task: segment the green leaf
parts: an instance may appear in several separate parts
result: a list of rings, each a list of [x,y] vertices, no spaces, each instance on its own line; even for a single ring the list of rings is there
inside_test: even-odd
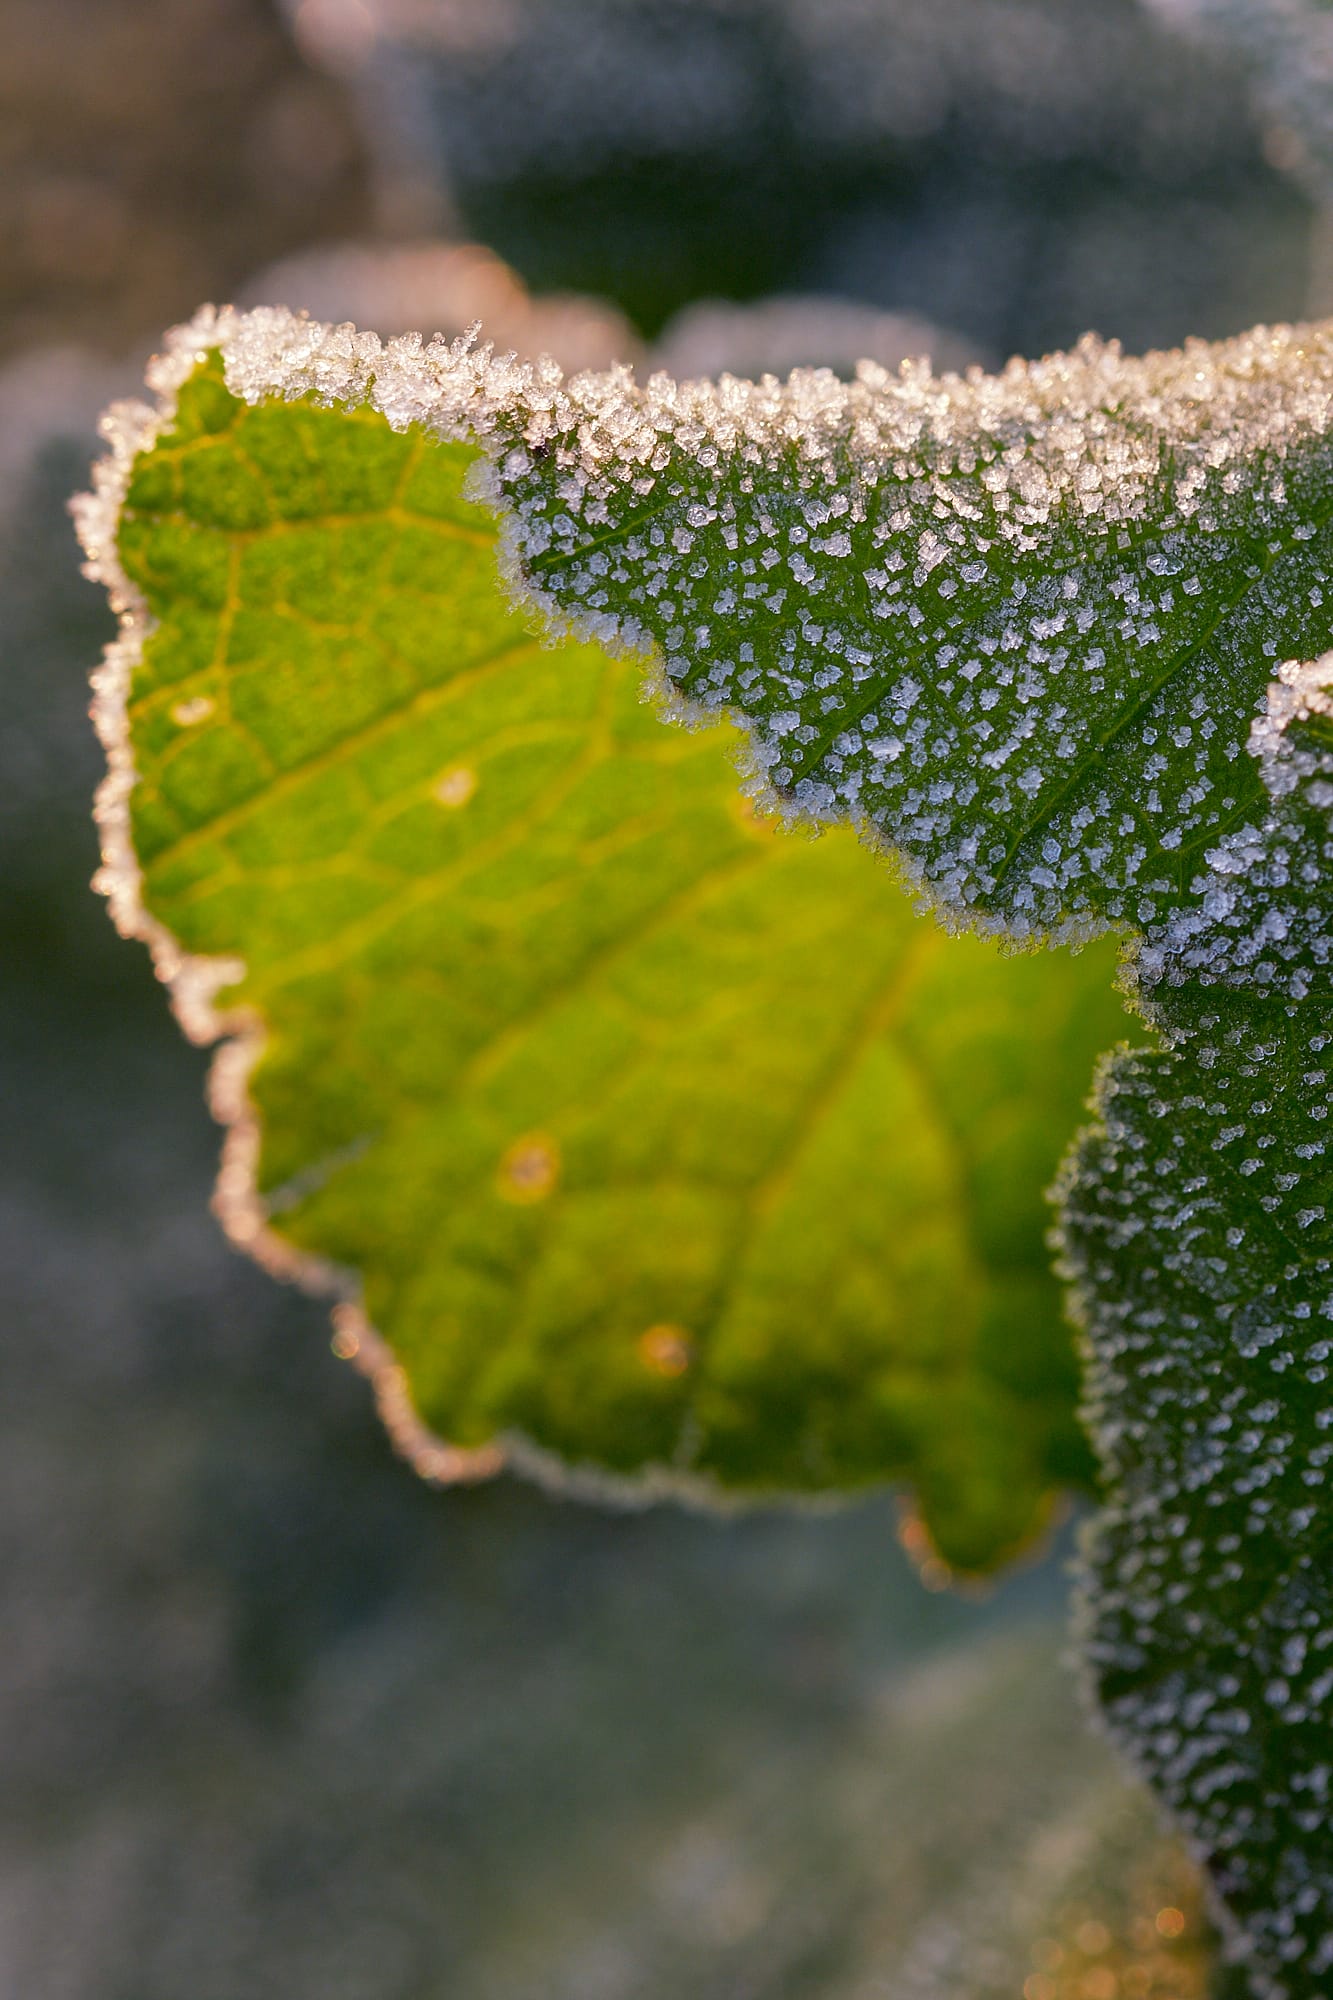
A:
[[[1333,1683],[1333,1528],[1325,1499],[1333,1442],[1333,1265],[1326,1217],[1333,1206],[1333,1168],[1325,1141],[1333,1102],[1333,1014],[1187,988],[1170,1002],[1171,1049],[1116,1058],[1101,1084],[1102,1127],[1084,1139],[1067,1168],[1063,1233],[1092,1348],[1090,1412],[1111,1494],[1086,1551],[1085,1648],[1112,1732],[1175,1810],[1206,1859],[1259,1993],[1280,2000],[1317,2000],[1333,1975],[1333,1812],[1329,1722]]]
[[[895,851],[953,920],[1027,939],[1128,928],[1164,944],[1219,842],[1254,831],[1268,802],[1247,735],[1279,663],[1324,651],[1333,531],[1329,422],[1333,385],[1333,325],[1269,330],[1133,361],[1089,339],[1075,353],[960,380],[909,364],[897,379],[866,363],[853,384],[798,370],[786,384],[635,382],[627,370],[563,379],[458,343],[390,342],[263,311],[209,318],[182,334],[173,366],[208,338],[225,347],[230,387],[249,401],[308,394],[486,447],[489,494],[503,505],[504,560],[513,583],[583,638],[654,653],[677,706],[696,717],[726,714],[748,726],[754,760],[784,811],[818,821],[849,821]]]
[[[1145,953],[1165,1048],[1114,1058],[1101,1081],[1099,1127],[1084,1137],[1064,1170],[1063,1238],[1092,1355],[1089,1412],[1110,1495],[1087,1549],[1085,1648],[1112,1732],[1174,1807],[1210,1865],[1236,1949],[1269,2000],[1321,2000],[1333,1974],[1333,1808],[1328,1716],[1333,1709],[1333,1527],[1324,1498],[1333,1447],[1333,1147],[1333,984],[1330,980],[1333,770],[1333,656],[1307,667],[1286,666],[1250,739],[1272,807],[1249,848],[1220,850],[1195,916],[1159,959]]]
[[[580,629],[659,647],[670,683],[695,708],[739,714],[752,726],[755,759],[785,807],[798,814],[865,825],[905,856],[938,903],[960,920],[1026,937],[1132,926],[1157,936],[1194,897],[1194,879],[1217,840],[1251,824],[1265,799],[1246,735],[1278,660],[1321,652],[1329,634],[1324,595],[1333,549],[1329,422],[1333,331],[1317,328],[1266,332],[1132,362],[1089,339],[1074,353],[964,381],[866,368],[855,385],[798,373],[787,386],[579,380],[557,394],[513,396],[497,430],[524,436],[498,459],[523,577]]]
[[[207,342],[224,346],[229,389],[256,404],[310,397],[484,449],[477,489],[500,506],[502,559],[513,586],[584,643],[646,653],[679,715],[740,721],[767,795],[791,817],[850,824],[894,854],[953,922],[1027,941],[1119,931],[1161,1050],[1116,1061],[1103,1088],[1103,1127],[1086,1137],[1064,1179],[1065,1250],[1093,1350],[1095,1429],[1112,1490],[1089,1595],[1090,1650],[1113,1725],[1195,1832],[1262,1991],[1313,2000],[1328,1961],[1333,1882],[1319,1745],[1329,1693],[1315,1664],[1328,1632],[1321,1333],[1333,1260],[1322,1130],[1330,1099],[1318,1057],[1333,1026],[1330,709],[1324,653],[1333,580],[1333,326],[1272,330],[1132,362],[1096,343],[986,380],[864,368],[850,387],[816,372],[777,382],[637,386],[624,371],[570,382],[460,344],[391,342],[264,314],[207,316],[177,339],[160,381],[178,385]],[[730,1439],[721,1420],[735,1348],[711,1326],[674,1386],[689,1415],[664,1451],[674,1464],[755,1485],[819,1458],[803,1483],[856,1479],[876,1454],[914,1472],[950,1550],[973,1549],[1002,1479],[993,1411],[930,1387],[916,1433],[901,1417],[902,1351],[868,1394],[888,1293],[879,1272],[843,1307],[875,1169],[916,1157],[934,1125],[915,1102],[889,1135],[847,1125],[806,1236],[787,1231]],[[772,977],[783,990],[798,966],[835,1011],[893,926],[868,899],[835,949],[836,903],[823,879],[807,893],[826,931],[775,941]],[[246,522],[219,519],[213,540],[181,533],[179,498],[147,495],[165,537],[144,587],[180,580],[216,621],[231,601],[219,550]],[[941,978],[939,1089],[960,1091],[969,1133],[978,1077],[949,1024],[958,994]],[[305,1218],[366,1167],[328,1148],[359,1143],[351,1117],[322,1140],[330,1187],[307,1196],[300,1160],[285,1168]],[[84,531],[105,572],[117,476]],[[248,784],[245,745],[226,740],[212,754],[223,787]],[[746,1082],[725,1121],[728,1145],[770,1101]],[[409,1235],[396,1200],[374,1213],[369,1234],[383,1247]],[[970,1356],[1020,1353],[1018,1312],[994,1341],[971,1334]],[[531,1426],[527,1406],[497,1405],[490,1375],[486,1421]],[[844,1225],[826,1264],[782,1261]],[[370,546],[360,533],[327,572],[329,592]],[[354,651],[335,698],[377,679]],[[214,655],[182,628],[179,654],[207,673]],[[895,1288],[919,1225],[892,1237]],[[862,1120],[879,1104],[878,1083],[854,1096]],[[801,900],[794,881],[780,892],[784,927]],[[476,1156],[494,1171],[499,1123]],[[916,1268],[955,1271],[954,1247]],[[965,1496],[966,1528],[938,1511]],[[467,1241],[494,1248],[469,1211]],[[535,1401],[555,1390],[539,1362]]]
[[[141,592],[154,628],[105,678],[99,705],[110,741],[127,725],[133,858],[117,853],[128,771],[105,802],[112,889],[127,927],[148,929],[196,1031],[258,1023],[263,1049],[245,1081],[257,1128],[224,1068],[220,1109],[240,1120],[220,1196],[232,1228],[280,1264],[293,1253],[341,1273],[402,1366],[419,1417],[455,1447],[488,1448],[719,1492],[819,1491],[910,1479],[947,1559],[977,1568],[1029,1535],[1053,1486],[1087,1478],[1086,1448],[1074,1425],[1075,1362],[1044,1247],[1041,1194],[1081,1101],[1093,1053],[1123,1028],[1105,950],[1074,960],[1002,959],[990,943],[949,941],[917,918],[877,861],[846,834],[786,841],[738,795],[731,730],[668,731],[641,700],[642,663],[584,644],[543,650],[497,590],[492,519],[463,493],[476,448],[393,431],[380,414],[270,401],[248,409],[224,386],[220,364],[192,362],[169,428],[133,460],[116,533],[123,592]],[[133,669],[123,723],[117,674]]]
[[[955,919],[1024,937],[1138,931],[1137,976],[1168,1048],[1114,1069],[1104,1131],[1078,1153],[1065,1185],[1065,1227],[1101,1386],[1093,1417],[1113,1495],[1090,1586],[1090,1649],[1108,1716],[1206,1851],[1239,1945],[1267,1993],[1323,2000],[1333,1965],[1333,1877],[1326,1756],[1330,1688],[1317,1655],[1333,1629],[1326,1517],[1320,1513],[1325,1315],[1333,1256],[1321,1130],[1330,1099],[1317,1063],[1333,1014],[1333,882],[1328,759],[1286,737],[1309,692],[1307,662],[1327,647],[1333,571],[1333,328],[1279,329],[1134,362],[1096,344],[986,380],[794,377],[787,386],[580,383],[511,419],[497,473],[520,577],[578,629],[655,645],[684,704],[745,717],[759,767],[791,813],[858,823],[901,854]],[[1219,1404],[1238,1432],[1229,1452],[1205,1428]],[[1255,1151],[1230,1168],[1225,1149],[1253,1125]],[[1118,1110],[1134,1079],[1147,1103]]]

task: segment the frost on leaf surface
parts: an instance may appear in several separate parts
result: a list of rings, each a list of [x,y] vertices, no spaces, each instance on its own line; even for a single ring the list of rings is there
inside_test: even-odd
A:
[[[1301,1001],[1308,996],[1327,1007],[1333,978],[1333,833],[1330,829],[1333,786],[1333,653],[1311,662],[1284,661],[1251,728],[1249,746],[1267,795],[1267,806],[1255,825],[1222,838],[1194,886],[1195,898],[1138,957],[1137,975],[1150,991],[1160,980],[1174,986],[1192,978]]]
[[[1087,1548],[1085,1648],[1111,1730],[1174,1808],[1206,1859],[1261,1994],[1316,2000],[1333,1982],[1333,1538],[1325,1495],[1333,1441],[1333,1265],[1327,1217],[1333,1198],[1327,1135],[1333,1104],[1333,1015],[1194,990],[1172,1000],[1173,1048],[1114,1060],[1101,1087],[1102,1128],[1084,1140],[1067,1169],[1064,1229],[1070,1266],[1084,1309],[1092,1356],[1090,1413],[1112,1494]]]
[[[961,919],[1027,936],[1131,926],[1155,936],[1183,904],[1216,842],[1253,825],[1264,798],[1247,732],[1278,660],[1319,653],[1328,633],[1331,335],[1326,329],[1283,329],[1132,361],[1089,340],[1075,353],[964,380],[865,368],[850,387],[816,371],[758,385],[581,380],[524,413],[525,440],[500,457],[499,485],[515,510],[516,555],[529,582],[580,629],[658,646],[668,680],[693,709],[741,715],[752,728],[755,760],[785,807],[819,820],[851,819],[902,854],[937,902]]]
[[[505,600],[496,580],[493,518],[463,494],[477,450],[369,410],[237,397],[196,333],[174,349],[158,378],[177,398],[158,420],[129,417],[82,528],[131,619],[100,680],[99,711],[114,763],[103,806],[110,892],[124,926],[148,934],[195,1032],[242,1031],[218,1069],[218,1108],[236,1122],[219,1200],[235,1233],[363,1304],[345,1339],[387,1341],[418,1418],[480,1469],[500,1442],[523,1457],[723,1492],[819,1491],[909,1479],[943,1553],[965,1567],[990,1561],[1029,1534],[1052,1487],[1087,1475],[1074,1415],[1074,1358],[1044,1246],[1042,1193],[1081,1102],[1093,1054],[1124,1029],[1106,957],[1003,960],[989,943],[949,941],[916,917],[876,860],[849,835],[784,840],[738,795],[731,730],[669,731],[641,700],[642,663],[584,643],[543,649]],[[220,329],[234,388],[250,393],[245,326]],[[454,355],[455,378],[495,385],[494,366]]]
[[[1276,2000],[1322,2000],[1333,1984],[1333,1537],[1325,1493],[1333,1447],[1333,973],[1333,736],[1329,655],[1314,664],[1285,663],[1250,740],[1272,806],[1259,833],[1217,855],[1195,921],[1182,925],[1171,952],[1145,955],[1140,967],[1167,1046],[1113,1059],[1100,1085],[1101,1126],[1085,1137],[1065,1168],[1063,1226],[1067,1264],[1090,1341],[1090,1416],[1112,1498],[1088,1544],[1085,1595],[1086,1653],[1112,1730],[1174,1807],[1205,1856],[1257,1991]]]
[[[117,761],[103,813],[121,920],[151,933],[185,1011],[231,959],[232,1003],[264,1021],[255,1229],[356,1273],[426,1417],[465,1447],[515,1433],[568,1460],[760,1491],[912,1476],[946,1551],[971,1562],[1015,1540],[1070,1437],[1052,1419],[1061,1354],[1030,1203],[1049,1115],[1073,1124],[1075,1052],[1098,1005],[1078,970],[920,931],[843,828],[818,843],[774,842],[735,808],[725,733],[666,735],[635,699],[643,654],[677,715],[742,724],[767,797],[791,818],[847,823],[893,854],[953,924],[1030,940],[1118,931],[1161,1048],[1110,1064],[1100,1111],[1064,1176],[1064,1251],[1092,1351],[1092,1418],[1111,1500],[1090,1569],[1089,1648],[1109,1717],[1207,1854],[1240,1950],[1273,2000],[1326,1997],[1333,1894],[1327,1803],[1329,1593],[1324,1325],[1333,1333],[1325,1051],[1333,1031],[1328,622],[1333,328],[1280,328],[1134,361],[1095,343],[991,378],[798,372],[785,384],[576,377],[444,343],[390,342],[264,313],[207,317],[179,337],[160,379],[177,388],[210,346],[226,357],[185,390],[180,422],[133,469],[115,560],[116,504],[143,428],[131,424],[83,526],[93,557],[131,604],[130,636],[103,674],[102,721]],[[461,495],[466,466],[499,515],[508,582],[574,643],[542,655],[493,588],[491,521]]]

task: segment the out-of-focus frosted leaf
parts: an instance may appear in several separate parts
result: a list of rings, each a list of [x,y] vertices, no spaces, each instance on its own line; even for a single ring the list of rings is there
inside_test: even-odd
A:
[[[1151,8],[1169,23],[1234,53],[1254,79],[1261,99],[1276,128],[1270,150],[1285,154],[1319,201],[1326,202],[1333,187],[1333,15],[1326,0],[1148,0]]]
[[[351,76],[385,202],[418,217],[434,201],[434,217],[499,249],[538,290],[568,286],[615,297],[647,334],[700,298],[759,299],[798,285],[929,316],[999,354],[1048,352],[1099,326],[1140,349],[1245,326],[1262,311],[1287,318],[1306,308],[1307,204],[1264,156],[1244,81],[1224,55],[1185,43],[1138,0],[707,0],[355,0],[287,0],[296,34],[313,58]],[[343,307],[319,316],[380,323]],[[303,302],[279,287],[266,297]]]
[[[1044,1254],[1041,1194],[1081,1100],[1092,1056],[1122,1025],[1104,952],[1057,964],[952,942],[918,920],[877,861],[846,834],[785,841],[737,796],[731,731],[670,732],[641,702],[641,664],[584,644],[543,651],[498,590],[491,519],[461,491],[476,449],[392,431],[379,414],[237,401],[211,361],[184,384],[171,427],[134,460],[116,533],[124,581],[152,612],[151,635],[105,670],[99,703],[108,740],[133,754],[105,798],[110,885],[126,925],[148,931],[196,1032],[254,1021],[264,1037],[244,1108],[235,1063],[221,1071],[220,1109],[239,1121],[220,1193],[231,1227],[279,1259],[292,1251],[342,1272],[405,1371],[416,1412],[453,1445],[484,1454],[500,1438],[576,1466],[740,1492],[815,1491],[910,1479],[948,1558],[979,1566],[1028,1534],[1051,1487],[1083,1473],[1070,1348]]]

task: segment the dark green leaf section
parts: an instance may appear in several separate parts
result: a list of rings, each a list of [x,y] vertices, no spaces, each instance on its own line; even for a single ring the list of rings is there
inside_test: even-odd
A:
[[[1269,805],[1254,831],[1218,847],[1196,905],[1140,963],[1167,1046],[1113,1059],[1100,1086],[1101,1127],[1083,1139],[1064,1171],[1063,1227],[1068,1265],[1091,1345],[1090,1415],[1111,1499],[1089,1544],[1084,1613],[1088,1655],[1112,1730],[1174,1807],[1204,1853],[1257,1991],[1273,2000],[1324,2000],[1333,1983],[1333,1536],[1325,1491],[1333,1452],[1333,891],[1333,741],[1327,657],[1282,665],[1249,742]]]
[[[1208,857],[1209,866],[1195,884],[1195,900],[1139,955],[1137,971],[1146,987],[1195,981],[1326,1005],[1333,996],[1333,718],[1333,653],[1315,661],[1284,661],[1265,695],[1264,712],[1251,729],[1249,745],[1267,795],[1266,809],[1256,825],[1223,839]]]
[[[780,384],[578,384],[511,421],[498,469],[523,574],[562,618],[656,644],[670,683],[694,706],[745,718],[757,762],[785,806],[815,819],[857,822],[898,852],[957,921],[1035,936],[1121,924],[1155,937],[1187,906],[1218,842],[1253,826],[1266,803],[1246,737],[1279,661],[1324,651],[1333,596],[1333,337],[1328,326],[1273,330],[1133,361],[1090,340],[1073,353],[965,381],[865,368],[851,387],[814,373]]]
[[[1086,1318],[1092,1357],[1090,1413],[1112,1495],[1089,1543],[1084,1610],[1087,1653],[1111,1730],[1174,1808],[1205,1856],[1258,1993],[1274,2000],[1325,2000],[1333,1985],[1333,1534],[1326,1498],[1333,1437],[1333,1173],[1327,1142],[1333,1111],[1333,1009],[1183,987],[1168,1003],[1169,1050],[1115,1058],[1100,1087],[1101,1128],[1084,1139],[1066,1169],[1063,1225],[1068,1262]]]
[[[182,391],[175,427],[137,462],[119,532],[119,557],[157,619],[132,689],[133,827],[147,907],[192,954],[241,958],[246,975],[230,994],[265,1030],[251,1091],[262,1125],[259,1191],[280,1238],[354,1272],[430,1426],[463,1446],[516,1435],[568,1463],[626,1475],[647,1469],[735,1492],[820,1491],[909,1479],[949,1560],[984,1565],[1029,1533],[1052,1486],[1086,1477],[1070,1345],[1044,1251],[1042,1190],[1079,1108],[1092,1055],[1123,1031],[1104,950],[1071,959],[1008,958],[927,927],[850,835],[782,841],[737,798],[731,731],[668,731],[640,701],[641,666],[582,643],[542,650],[496,590],[492,520],[461,494],[472,450],[394,431],[375,413],[234,400],[211,362]]]

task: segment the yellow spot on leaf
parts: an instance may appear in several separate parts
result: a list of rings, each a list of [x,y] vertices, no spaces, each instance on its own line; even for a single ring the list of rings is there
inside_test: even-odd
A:
[[[1158,1911],[1155,1921],[1155,1926],[1159,1934],[1168,1938],[1175,1938],[1181,1936],[1186,1927],[1186,1918],[1181,1910],[1173,1906],[1168,1906]]]
[[[215,703],[211,697],[201,695],[178,702],[171,709],[172,720],[182,727],[190,727],[204,721],[214,713]]]
[[[638,1342],[638,1354],[645,1367],[664,1377],[677,1377],[685,1372],[692,1358],[692,1346],[684,1328],[670,1323],[660,1323],[650,1327],[640,1335]]]
[[[443,805],[451,809],[457,809],[467,804],[476,792],[479,781],[475,769],[465,765],[456,765],[444,773],[434,786],[434,797]]]
[[[505,1199],[518,1204],[532,1204],[546,1199],[557,1185],[560,1167],[559,1152],[554,1140],[543,1134],[528,1134],[515,1141],[504,1154],[497,1177],[498,1190]]]

